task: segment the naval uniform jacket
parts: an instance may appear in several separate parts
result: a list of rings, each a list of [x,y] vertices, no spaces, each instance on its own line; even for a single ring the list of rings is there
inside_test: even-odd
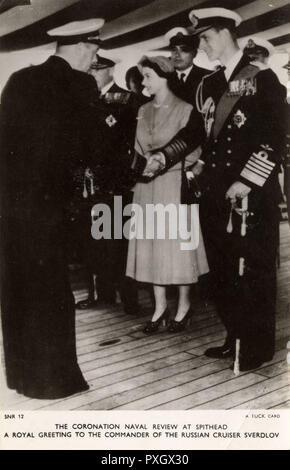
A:
[[[126,192],[130,186],[129,180],[131,163],[133,156],[132,150],[134,145],[134,141],[136,125],[136,117],[137,111],[131,99],[131,93],[121,88],[115,82],[104,96],[100,95],[97,105],[97,114],[98,124],[95,131],[95,154],[91,153],[92,159],[90,165],[94,173],[95,183],[104,194],[119,195]]]
[[[94,112],[93,107],[97,91],[94,79],[85,73],[73,70],[64,59],[52,55],[46,62],[40,65],[27,68],[13,74],[3,91],[1,107],[1,150],[2,216],[19,217],[36,221],[47,221],[51,224],[56,224],[63,220],[63,212],[72,195],[74,173],[77,168],[85,165],[90,151],[92,126]]]
[[[288,216],[288,220],[290,224],[290,134],[289,130],[290,126],[290,105],[285,103],[285,108],[286,117],[285,121],[286,125],[285,136],[284,150],[282,156],[283,160],[284,178],[284,193],[286,197]]]
[[[270,69],[259,71],[253,80],[254,90],[245,91],[230,111],[218,135],[214,135],[214,130],[217,117],[217,106],[222,94],[226,91],[231,84],[239,86],[242,80],[235,82],[235,77],[248,64],[248,60],[243,56],[227,84],[221,76],[224,71],[218,71],[210,75],[203,80],[200,92],[204,104],[208,100],[207,106],[213,108],[208,110],[205,120],[206,128],[213,119],[210,132],[201,157],[206,162],[205,175],[207,186],[217,195],[223,196],[234,181],[240,181],[251,187],[253,195],[257,198],[270,198],[275,205],[279,197],[279,189],[277,176],[281,159],[282,131],[281,125],[284,88],[280,84],[275,74]]]

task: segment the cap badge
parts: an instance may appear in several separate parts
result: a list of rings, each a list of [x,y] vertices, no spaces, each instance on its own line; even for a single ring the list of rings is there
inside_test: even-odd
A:
[[[252,48],[256,47],[256,43],[251,39],[249,39],[246,47],[248,48]]]
[[[192,23],[194,28],[197,28],[199,21],[198,17],[194,15],[191,15],[190,19]]]

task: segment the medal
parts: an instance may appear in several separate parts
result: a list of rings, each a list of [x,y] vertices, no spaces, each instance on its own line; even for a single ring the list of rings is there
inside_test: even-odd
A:
[[[257,91],[257,87],[256,80],[255,78],[245,78],[247,79],[242,79],[230,81],[229,83],[228,96],[248,96],[255,95]]]

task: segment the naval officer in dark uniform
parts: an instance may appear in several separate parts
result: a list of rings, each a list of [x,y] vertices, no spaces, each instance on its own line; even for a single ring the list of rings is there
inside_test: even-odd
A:
[[[192,11],[190,17],[200,38],[200,48],[206,52],[210,60],[220,60],[223,67],[202,79],[198,92],[199,110],[203,114],[207,139],[203,152],[194,169],[195,175],[199,175],[203,189],[203,199],[201,203],[201,219],[209,263],[216,282],[216,300],[218,311],[227,331],[226,342],[222,345],[205,351],[206,355],[217,358],[234,357],[240,361],[240,370],[251,370],[272,359],[275,349],[276,258],[278,240],[278,206],[280,193],[278,178],[283,140],[283,133],[280,123],[284,99],[276,76],[254,66],[238,47],[236,39],[236,28],[241,21],[240,16],[229,10],[217,8]],[[172,165],[188,150],[192,137],[190,122],[163,150],[152,157],[145,172],[153,174],[163,167]]]
[[[165,39],[169,42],[169,46],[171,53],[171,58],[174,64],[175,72],[172,80],[170,83],[170,87],[174,94],[183,100],[190,103],[193,107],[191,119],[199,120],[200,116],[196,106],[196,97],[197,89],[203,77],[211,72],[210,71],[195,64],[194,60],[198,52],[199,40],[198,36],[190,34],[186,28],[180,27],[175,27],[167,32],[165,35]],[[210,273],[207,273],[199,278],[198,286],[199,288],[199,294],[201,298],[206,298],[210,297],[211,290]]]
[[[269,75],[275,75],[274,71],[268,65],[269,58],[274,54],[275,48],[270,42],[262,38],[252,36],[247,39],[243,49],[244,53],[251,59],[251,63],[263,70],[267,70]],[[282,110],[279,121],[284,133],[284,146],[282,149],[282,161],[284,176],[283,192],[285,196],[287,205],[288,219],[290,222],[290,176],[289,172],[290,164],[290,133],[289,135],[290,122],[289,103],[284,99],[284,110]],[[284,98],[286,98],[283,84],[279,84],[279,80],[273,77],[277,84],[276,89],[280,88],[280,92]],[[281,202],[284,202],[284,198],[281,191]],[[280,217],[284,217],[282,213]],[[283,67],[287,69],[287,66]]]
[[[170,51],[175,70],[174,78],[170,84],[170,87],[174,94],[183,100],[190,103],[196,109],[196,94],[197,88],[203,76],[208,74],[211,71],[198,66],[194,63],[194,59],[198,51],[199,40],[197,36],[189,34],[186,28],[176,27],[166,33],[165,37],[169,42]]]
[[[88,386],[77,363],[75,339],[75,316],[74,301],[70,286],[66,258],[66,211],[73,193],[73,174],[89,153],[89,126],[91,109],[89,105],[96,88],[94,80],[86,72],[99,47],[98,31],[105,21],[94,19],[69,24],[48,32],[50,41],[57,41],[56,53],[43,64],[26,68],[12,75],[3,91],[1,106],[1,194],[2,198],[1,221],[1,304],[5,362],[8,387],[29,397],[43,399],[56,399],[86,390]]]
[[[88,194],[92,208],[95,203],[106,203],[110,209],[112,217],[112,236],[107,239],[103,238],[96,241],[91,234],[91,227],[87,227],[87,232],[85,236],[85,262],[88,275],[88,299],[78,302],[77,307],[83,309],[96,306],[101,302],[110,303],[115,303],[119,292],[126,313],[133,314],[138,313],[137,292],[137,286],[135,282],[125,276],[128,240],[123,236],[115,239],[114,234],[113,220],[117,216],[122,225],[125,221],[122,216],[123,207],[132,202],[132,193],[130,189],[133,184],[131,177],[132,150],[134,143],[137,110],[131,98],[131,93],[116,84],[113,77],[115,62],[104,57],[98,56],[92,65],[90,72],[95,78],[99,91],[99,97],[97,108],[96,140],[101,148],[96,148],[95,157],[91,159],[88,170],[91,175],[94,195]],[[117,214],[114,205],[115,197],[122,201],[119,212]],[[88,220],[92,221],[89,214]]]

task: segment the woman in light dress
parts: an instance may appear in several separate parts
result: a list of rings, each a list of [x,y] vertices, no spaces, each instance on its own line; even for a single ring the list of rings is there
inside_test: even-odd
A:
[[[152,283],[155,297],[155,310],[151,321],[146,324],[144,333],[149,334],[156,332],[162,321],[167,319],[169,315],[166,297],[166,286],[171,285],[178,286],[179,296],[177,312],[174,321],[169,324],[169,331],[173,332],[183,330],[190,315],[190,286],[198,281],[199,276],[208,272],[208,265],[201,232],[199,227],[198,210],[191,211],[192,206],[180,206],[181,178],[181,162],[153,179],[138,182],[134,189],[133,204],[137,204],[140,209],[136,211],[134,207],[131,222],[131,238],[129,243],[126,275],[140,282]],[[135,147],[136,152],[148,159],[151,152],[167,144],[175,135],[178,131],[186,125],[192,110],[192,106],[176,97],[170,90],[168,83],[174,71],[172,63],[168,58],[162,56],[150,57],[144,56],[138,64],[143,76],[143,85],[154,99],[139,108]],[[171,208],[175,209],[181,218],[185,228],[190,228],[191,223],[197,235],[198,245],[188,249],[182,249],[185,238],[180,236],[178,229],[176,239],[170,236],[175,221],[169,223],[169,217],[155,216],[154,236],[150,235],[146,237],[146,230],[153,229],[153,217],[145,213],[148,207],[158,209],[157,204],[165,206],[171,203]],[[199,153],[199,148],[186,158],[186,165],[197,160]],[[165,236],[161,236],[163,229]]]

